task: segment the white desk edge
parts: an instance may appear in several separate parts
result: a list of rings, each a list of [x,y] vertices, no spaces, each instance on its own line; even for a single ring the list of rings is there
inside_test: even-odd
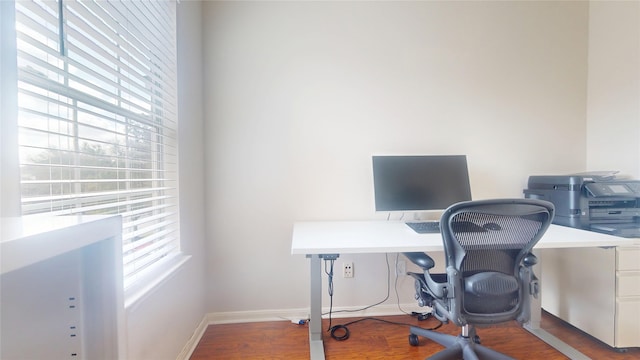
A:
[[[422,251],[443,251],[442,241],[439,233],[431,234],[417,234],[402,222],[398,221],[311,221],[294,223],[291,253],[305,255],[318,254],[377,253],[386,253]],[[640,239],[634,238],[624,238],[573,228],[552,224],[534,249],[555,248],[588,247],[629,246],[640,245]]]

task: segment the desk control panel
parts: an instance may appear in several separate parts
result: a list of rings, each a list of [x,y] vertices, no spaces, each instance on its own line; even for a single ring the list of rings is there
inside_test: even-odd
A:
[[[503,230],[498,224],[490,222],[481,226],[475,223],[467,221],[452,222],[453,231],[457,233],[468,233],[472,232],[474,233]],[[423,234],[426,233],[440,233],[441,230],[439,221],[428,221],[424,222],[407,222],[406,225],[413,229],[417,233]]]
[[[440,223],[437,221],[426,221],[422,222],[406,222],[407,227],[408,226],[416,232],[421,234],[426,233],[440,233]]]

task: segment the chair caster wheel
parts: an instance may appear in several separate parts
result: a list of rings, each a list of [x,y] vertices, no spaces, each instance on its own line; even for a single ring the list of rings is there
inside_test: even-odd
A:
[[[410,334],[409,337],[409,344],[412,346],[418,346],[419,344],[419,340],[418,336],[414,334]]]
[[[481,344],[481,341],[479,336],[477,335],[476,334],[473,338],[473,342],[476,344]]]

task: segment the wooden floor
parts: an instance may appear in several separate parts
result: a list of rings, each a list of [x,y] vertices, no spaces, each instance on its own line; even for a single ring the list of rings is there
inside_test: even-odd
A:
[[[308,325],[295,325],[288,321],[252,323],[216,325],[208,327],[191,357],[192,360],[209,359],[309,359]],[[372,359],[422,359],[444,348],[430,340],[422,339],[419,347],[410,346],[408,342],[408,327],[404,325],[395,325],[373,320],[365,320],[347,326],[350,333],[348,340],[338,341],[332,338],[328,331],[324,333],[325,356],[327,360]],[[568,358],[514,323],[509,323],[478,329],[478,334],[481,338],[482,344],[506,354],[516,359],[527,360],[552,360]],[[640,348],[633,348],[624,353],[617,352],[606,345],[548,314],[543,312],[542,328],[561,339],[594,360],[623,360],[640,359]],[[434,319],[419,321],[413,316],[399,316],[379,317],[379,319],[415,325],[426,328],[436,326],[439,322]],[[443,333],[458,334],[458,329],[450,323],[436,330]],[[332,325],[344,324],[357,318],[351,319],[333,319]],[[323,329],[328,328],[328,320],[324,320]]]

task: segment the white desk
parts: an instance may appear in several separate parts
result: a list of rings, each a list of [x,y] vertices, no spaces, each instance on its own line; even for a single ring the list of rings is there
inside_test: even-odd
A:
[[[444,251],[440,234],[417,234],[402,222],[396,221],[323,221],[321,222],[299,222],[294,224],[292,243],[292,254],[301,254],[310,258],[310,344],[311,360],[324,359],[324,350],[322,338],[321,312],[322,290],[321,259],[327,255],[335,255],[353,253],[388,253],[411,252],[427,252]],[[640,240],[621,238],[552,224],[535,248],[605,247],[623,245],[640,245]],[[541,307],[540,296],[532,301],[531,320],[525,328],[572,359],[589,359],[587,357],[552,335],[540,328]],[[540,268],[536,270],[540,279]]]
[[[125,326],[122,275],[122,221],[120,216],[63,216],[34,215],[0,219],[0,316],[0,359],[123,359],[126,355]]]

